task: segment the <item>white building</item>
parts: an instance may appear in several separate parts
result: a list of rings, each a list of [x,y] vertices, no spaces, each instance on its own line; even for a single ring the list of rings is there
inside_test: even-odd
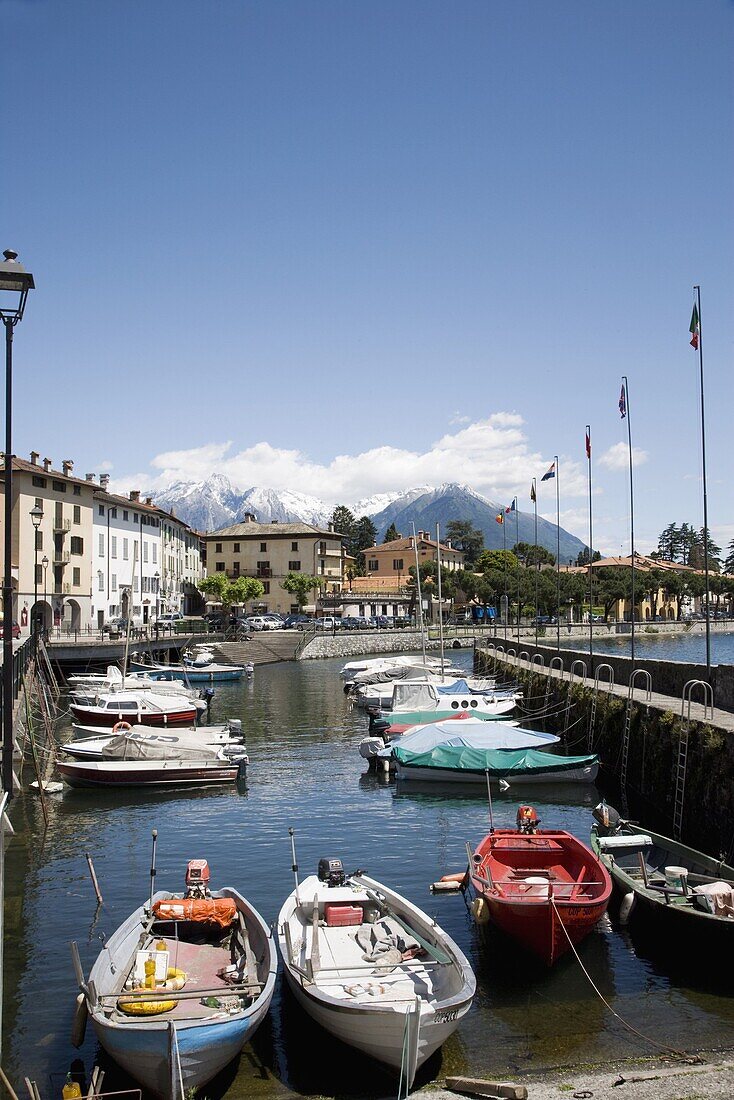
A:
[[[139,491],[133,491],[126,497],[108,493],[106,489],[109,478],[103,474],[99,481],[103,488],[95,492],[92,574],[92,595],[95,624],[100,627],[113,616],[132,617],[145,624],[154,619],[161,609],[161,514],[149,497],[141,502]]]
[[[156,509],[160,520],[161,556],[160,581],[161,612],[180,612],[184,614],[198,614],[204,609],[204,600],[196,585],[204,576],[201,540],[199,533],[173,514]]]

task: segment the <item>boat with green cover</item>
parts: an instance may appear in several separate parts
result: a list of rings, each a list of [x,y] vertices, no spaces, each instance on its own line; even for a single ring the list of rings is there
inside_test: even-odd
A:
[[[486,749],[458,744],[440,744],[426,752],[415,752],[397,743],[392,751],[398,780],[415,780],[445,783],[486,783],[487,772],[491,780],[503,780],[517,784],[537,784],[566,782],[589,783],[595,781],[599,764],[598,755],[564,756],[538,749],[527,748],[507,749]]]

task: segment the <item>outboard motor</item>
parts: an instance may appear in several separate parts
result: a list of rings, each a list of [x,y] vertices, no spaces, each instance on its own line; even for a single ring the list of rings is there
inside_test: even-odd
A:
[[[207,860],[192,860],[188,862],[185,879],[186,890],[185,897],[190,898],[206,898],[210,897],[209,885],[210,877],[210,872]]]
[[[213,688],[208,687],[201,689],[200,696],[206,703],[207,709],[209,709],[213,698],[215,693]]]
[[[228,729],[232,738],[242,738],[242,721],[239,719],[234,719],[230,718],[228,721]]]
[[[331,888],[339,887],[344,885],[346,880],[341,859],[320,858],[318,865],[317,876],[320,882],[324,882]]]
[[[383,717],[370,717],[369,726],[369,733],[373,736],[383,736],[390,727],[391,721]]]
[[[527,834],[535,834],[538,830],[540,823],[540,819],[535,808],[529,805],[521,805],[518,809],[516,817],[516,822],[518,830],[522,833]]]
[[[602,801],[593,809],[592,814],[598,826],[597,831],[600,836],[604,836],[613,834],[617,832],[621,822],[621,818],[618,812],[615,808]]]

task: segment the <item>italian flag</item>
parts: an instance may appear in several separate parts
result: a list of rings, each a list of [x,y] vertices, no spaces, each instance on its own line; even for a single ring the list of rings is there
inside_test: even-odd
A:
[[[694,303],[689,331],[690,331],[691,335],[690,343],[693,348],[697,350],[699,345],[700,321],[696,302]]]

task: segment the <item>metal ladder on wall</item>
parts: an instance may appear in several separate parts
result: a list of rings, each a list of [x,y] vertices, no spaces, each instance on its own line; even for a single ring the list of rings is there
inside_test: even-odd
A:
[[[604,670],[608,671],[607,687],[610,688],[614,686],[614,672],[612,668],[609,664],[604,663],[597,666],[595,670],[593,695],[588,729],[587,734],[587,748],[589,752],[593,751],[593,745],[595,729],[597,709],[597,704],[601,680],[600,673]]]
[[[684,684],[681,707],[681,725],[678,749],[677,764],[675,770],[675,791],[673,821],[673,839],[680,841],[682,834],[682,829],[689,737],[691,722],[691,708],[694,690],[700,686],[703,694],[704,721],[713,717],[714,702],[713,691],[710,684],[701,680],[690,680]]]
[[[628,695],[626,707],[620,768],[620,782],[622,798],[622,812],[624,817],[628,817],[627,792],[627,778],[632,715],[634,700],[635,681],[639,676],[643,681],[644,700],[647,705],[651,702],[652,684],[652,678],[650,672],[644,669],[635,669],[630,677],[628,688]]]

